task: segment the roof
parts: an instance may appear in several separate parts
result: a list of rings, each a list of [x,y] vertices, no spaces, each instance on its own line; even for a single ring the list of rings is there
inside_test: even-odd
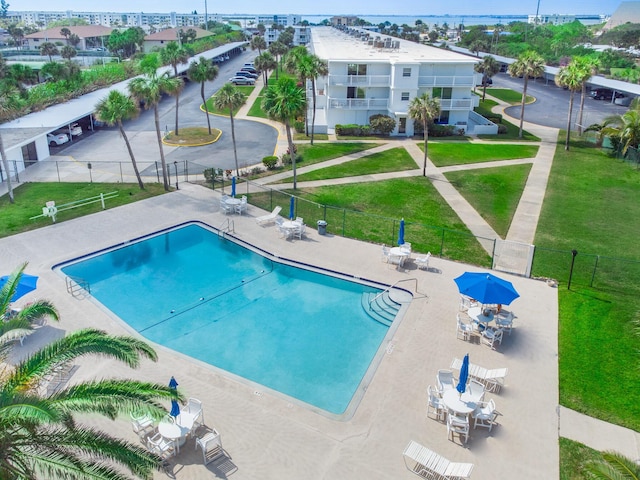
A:
[[[621,2],[617,10],[612,15],[603,28],[603,30],[609,30],[621,25],[628,23],[640,23],[640,1],[636,1],[634,2]]]
[[[26,39],[44,39],[52,41],[59,40],[63,41],[67,39],[60,33],[63,28],[67,28],[71,33],[75,34],[80,38],[87,38],[94,37],[109,36],[114,29],[100,25],[87,25],[83,26],[72,26],[51,28],[30,34],[25,36]]]
[[[184,33],[185,32],[190,29],[196,30],[196,38],[201,38],[209,36],[214,35],[214,33],[208,31],[197,27],[182,27],[180,28],[171,28],[167,29],[145,36],[144,41],[176,41],[178,38],[178,34],[181,29]]]
[[[399,48],[377,48],[364,41],[358,36],[349,35],[333,27],[311,27],[311,50],[321,58],[330,61],[352,61],[398,63],[416,63],[435,62],[468,63],[475,64],[478,60],[450,50],[438,48],[380,34],[380,35],[363,30],[361,35],[368,35],[372,40],[379,36],[382,42],[386,39],[391,39]]]

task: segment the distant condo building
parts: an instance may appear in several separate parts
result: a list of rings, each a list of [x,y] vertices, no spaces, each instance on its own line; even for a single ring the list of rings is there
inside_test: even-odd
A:
[[[141,27],[147,29],[152,26],[156,28],[195,27],[205,24],[205,13],[186,14],[173,12],[163,13],[119,12],[79,12],[68,10],[66,11],[8,11],[7,18],[13,22],[21,22],[27,25],[45,27],[51,22],[68,19],[84,19],[89,25],[100,25],[108,27]],[[286,27],[298,24],[301,20],[300,15],[225,15],[210,13],[206,16],[209,21],[221,22],[239,19],[243,21],[246,26],[256,26],[261,23],[266,27],[270,27],[275,24]]]
[[[472,111],[478,104],[479,96],[471,94],[475,83],[474,65],[479,61],[472,57],[451,51],[373,33],[355,27],[311,27],[311,42],[308,48],[316,55],[328,62],[328,76],[318,78],[316,85],[316,133],[324,133],[335,128],[335,124],[369,124],[369,117],[375,114],[388,115],[396,120],[396,128],[392,135],[405,136],[414,136],[414,122],[408,114],[409,106],[413,99],[425,93],[440,100],[441,112],[435,122],[444,125],[452,125],[461,130],[478,133],[497,133],[497,126]]]
[[[528,24],[544,24],[561,25],[573,22],[577,20],[585,24],[598,23],[605,23],[609,17],[606,15],[587,15],[565,14],[540,14],[536,15],[528,15]]]

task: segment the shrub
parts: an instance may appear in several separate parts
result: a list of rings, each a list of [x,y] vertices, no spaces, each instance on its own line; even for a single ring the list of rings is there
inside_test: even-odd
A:
[[[456,132],[455,126],[451,125],[446,125],[434,124],[429,127],[429,135],[435,137],[444,137],[453,136]]]
[[[503,116],[500,114],[495,114],[493,113],[489,115],[484,115],[485,118],[490,121],[496,124],[501,124],[502,122]]]
[[[337,135],[350,136],[365,136],[370,135],[371,130],[370,126],[366,125],[350,124],[344,125],[336,125],[335,130]]]
[[[203,171],[203,174],[207,183],[208,183],[212,182],[215,177],[215,173],[216,173],[214,168],[208,168]]]
[[[497,133],[500,134],[504,134],[508,133],[508,129],[507,126],[502,124],[498,124],[498,128]]]
[[[295,121],[294,122],[294,128],[297,133],[305,133],[305,125],[304,121],[297,120]]]
[[[282,164],[286,166],[291,165],[292,163],[290,154],[282,154],[281,159]]]
[[[393,132],[396,126],[396,121],[389,116],[381,114],[375,114],[377,115],[372,115],[369,119],[370,126],[372,131],[379,134],[388,136],[392,132]]]
[[[296,153],[298,152],[298,149],[296,144],[293,144],[293,152]],[[289,148],[288,147],[286,153],[289,154],[291,153]]]
[[[268,156],[263,158],[262,162],[264,165],[268,170],[273,170],[276,166],[278,162],[278,157],[276,156]]]

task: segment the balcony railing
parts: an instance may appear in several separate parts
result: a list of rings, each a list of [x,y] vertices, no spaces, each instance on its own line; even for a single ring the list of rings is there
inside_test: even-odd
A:
[[[357,86],[361,87],[366,86],[390,86],[390,75],[333,75],[329,74],[329,84],[339,86]]]
[[[458,99],[440,99],[441,110],[449,111],[454,110],[471,110],[473,107],[473,99],[469,98],[460,98]]]
[[[388,98],[382,98],[378,99],[372,98],[366,98],[362,99],[354,98],[335,98],[329,97],[329,108],[346,109],[362,109],[366,110],[371,109],[386,109],[388,104]]]
[[[419,76],[418,83],[419,87],[474,87],[474,75],[469,76]]]

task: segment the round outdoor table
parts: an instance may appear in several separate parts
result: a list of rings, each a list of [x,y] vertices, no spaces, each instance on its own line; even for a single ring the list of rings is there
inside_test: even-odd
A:
[[[165,438],[174,442],[176,446],[178,454],[179,452],[179,447],[184,444],[186,440],[186,436],[189,432],[189,429],[180,425],[176,423],[160,422],[158,426],[158,430],[161,435]]]
[[[472,320],[485,325],[485,326],[489,323],[494,320],[494,315],[491,311],[486,317],[483,313],[483,307],[473,307],[469,308],[467,313]]]
[[[447,408],[455,412],[463,415],[467,415],[475,410],[478,405],[470,399],[468,392],[463,393],[462,396],[455,388],[444,391],[442,399]]]

